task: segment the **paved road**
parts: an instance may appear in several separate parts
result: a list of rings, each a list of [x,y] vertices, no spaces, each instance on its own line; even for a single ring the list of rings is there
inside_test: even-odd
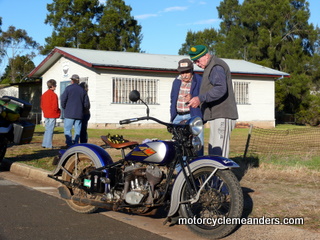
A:
[[[19,239],[30,240],[39,240],[44,239],[48,240],[63,239],[65,240],[72,239],[82,240],[87,239],[99,240],[104,239],[128,239],[128,235],[132,239],[168,239],[155,234],[105,216],[101,214],[87,214],[85,215],[74,212],[67,206],[63,200],[36,190],[47,191],[54,191],[49,187],[36,187],[32,188],[23,186],[9,180],[6,180],[0,177],[0,211],[1,215],[0,220],[0,240],[14,240]]]

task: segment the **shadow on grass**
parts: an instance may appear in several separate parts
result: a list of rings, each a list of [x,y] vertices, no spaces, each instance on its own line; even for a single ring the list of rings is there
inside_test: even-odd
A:
[[[52,158],[58,155],[60,149],[41,149],[33,151],[33,153],[29,154],[21,153],[17,152],[17,155],[13,157],[6,157],[7,160],[14,162],[24,162],[37,160],[49,157],[49,158],[52,157]]]

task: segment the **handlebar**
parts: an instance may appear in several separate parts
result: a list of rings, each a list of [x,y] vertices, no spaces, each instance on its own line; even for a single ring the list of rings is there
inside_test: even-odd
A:
[[[145,116],[145,117],[134,118],[121,120],[119,122],[120,125],[133,123],[134,122],[145,120],[152,120],[160,124],[167,126],[167,127],[172,125],[172,124],[164,122],[158,119],[153,117],[149,117]]]

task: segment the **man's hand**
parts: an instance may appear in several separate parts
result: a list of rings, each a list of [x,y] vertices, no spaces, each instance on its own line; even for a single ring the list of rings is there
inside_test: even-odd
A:
[[[189,102],[188,107],[192,107],[195,108],[199,106],[200,104],[200,102],[199,97],[193,97]]]

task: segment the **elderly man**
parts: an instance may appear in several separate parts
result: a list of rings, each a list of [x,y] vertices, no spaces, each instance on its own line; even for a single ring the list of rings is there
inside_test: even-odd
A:
[[[187,120],[194,116],[198,116],[202,119],[202,113],[200,108],[198,107],[193,108],[188,106],[189,100],[194,96],[198,96],[202,77],[198,74],[194,73],[193,68],[193,64],[190,59],[186,58],[179,61],[177,70],[180,74],[173,82],[171,92],[171,101],[170,108],[171,122],[177,124],[185,120]],[[202,132],[199,136],[203,145],[204,141],[204,133]],[[203,148],[198,153],[198,155],[203,155]]]
[[[200,105],[203,113],[203,119],[209,122],[210,128],[209,147],[208,151],[210,155],[219,155],[228,158],[229,154],[229,149],[230,135],[235,126],[236,120],[238,116],[237,108],[234,94],[230,69],[228,65],[221,59],[209,54],[206,46],[198,45],[190,48],[189,55],[191,59],[196,65],[204,70],[200,91],[199,95],[192,98],[189,102],[189,107],[196,107]]]

